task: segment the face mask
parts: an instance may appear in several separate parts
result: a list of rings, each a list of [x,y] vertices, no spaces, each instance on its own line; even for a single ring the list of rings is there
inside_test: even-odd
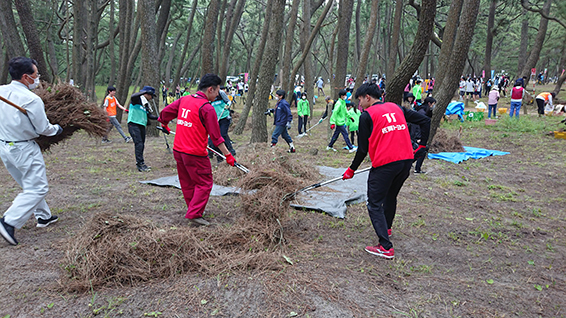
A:
[[[34,83],[28,85],[28,87],[31,91],[32,90],[38,87],[40,82],[39,80],[39,76],[35,78],[34,79]]]
[[[303,96],[302,99],[305,100],[306,98],[307,97]]]

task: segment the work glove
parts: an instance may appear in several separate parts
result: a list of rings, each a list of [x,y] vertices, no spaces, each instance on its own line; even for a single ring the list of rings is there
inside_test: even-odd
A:
[[[565,123],[566,125],[566,118],[561,121],[559,122],[561,123]]]
[[[291,122],[287,122],[286,127],[287,129],[291,129],[292,125],[291,127]]]
[[[264,111],[264,115],[272,115],[270,114],[274,113],[274,109],[272,108],[273,109],[268,109],[265,113]]]
[[[162,130],[165,134],[169,135],[171,132],[170,128],[166,125],[165,124],[161,124]]]
[[[125,109],[124,112],[129,113],[129,109]]]
[[[343,180],[350,179],[354,176],[355,171],[353,170],[349,167],[345,172],[343,175]]]
[[[414,151],[414,158],[415,160],[425,156],[428,151],[428,147],[427,147],[423,145],[419,145]]]
[[[236,162],[235,159],[231,153],[227,153],[229,154],[225,155],[226,159],[226,161],[229,165],[234,166]]]
[[[330,129],[333,130],[335,129],[335,124],[331,124]]]
[[[60,125],[56,124],[54,125],[57,127],[57,131],[55,135],[55,136],[60,135],[63,131],[63,129]]]

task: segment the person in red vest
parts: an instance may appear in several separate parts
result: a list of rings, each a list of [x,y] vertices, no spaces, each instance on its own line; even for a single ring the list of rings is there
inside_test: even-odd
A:
[[[522,101],[526,90],[524,89],[522,81],[517,80],[511,92],[510,111],[509,115],[512,118],[514,114],[517,119],[519,119],[519,112],[522,105]]]
[[[365,110],[361,115],[359,125],[358,148],[355,156],[350,166],[343,175],[344,180],[352,178],[355,172],[368,153],[370,157],[372,164],[367,183],[368,210],[371,221],[380,243],[375,246],[366,246],[365,251],[383,258],[390,259],[394,258],[394,250],[389,238],[396,211],[397,196],[404,182],[409,175],[411,166],[414,159],[426,155],[430,126],[430,119],[426,116],[390,102],[383,103],[380,99],[383,94],[375,84],[367,83],[357,89],[355,96],[359,101],[359,105]],[[408,122],[418,125],[421,131],[421,137],[418,148],[413,150],[407,123]]]
[[[222,81],[216,74],[205,74],[200,80],[197,93],[190,95],[184,96],[170,104],[162,110],[158,119],[165,131],[169,132],[168,123],[177,117],[176,134],[173,148],[182,192],[188,208],[185,217],[198,225],[208,225],[211,224],[202,217],[213,185],[212,171],[207,149],[209,135],[212,142],[224,155],[228,164],[235,166],[235,159],[227,148],[221,135],[215,109],[210,102],[215,100],[219,92],[219,88]]]

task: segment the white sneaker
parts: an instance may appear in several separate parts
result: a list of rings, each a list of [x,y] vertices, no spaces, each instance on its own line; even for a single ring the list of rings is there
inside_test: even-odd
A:
[[[334,152],[338,151],[332,147],[327,146],[326,149],[327,150],[333,150]]]
[[[352,147],[354,148],[348,150],[349,154],[350,153],[356,152],[358,147],[356,146]]]

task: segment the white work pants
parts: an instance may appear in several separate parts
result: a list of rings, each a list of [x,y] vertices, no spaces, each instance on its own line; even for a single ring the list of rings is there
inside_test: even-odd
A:
[[[16,196],[8,210],[4,214],[4,221],[18,229],[22,227],[32,214],[37,218],[48,219],[52,216],[50,210],[44,199],[48,191],[48,184],[44,160],[40,149],[35,141],[8,144],[4,142],[0,141],[0,156],[6,168],[18,184],[22,187],[23,191]]]

